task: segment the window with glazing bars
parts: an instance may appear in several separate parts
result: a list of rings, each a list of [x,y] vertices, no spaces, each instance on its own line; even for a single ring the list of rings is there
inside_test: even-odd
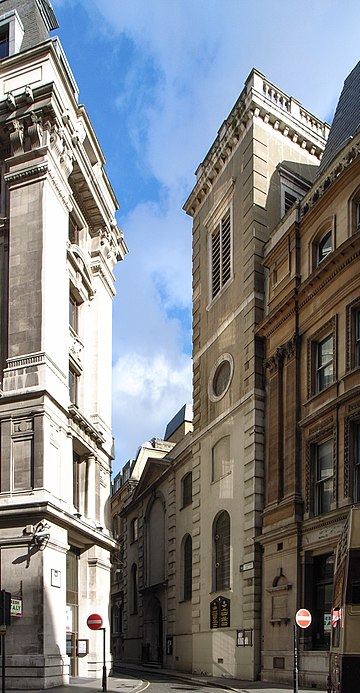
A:
[[[354,364],[356,367],[360,366],[360,309],[358,308],[357,308],[354,315],[355,322],[355,326],[354,349],[355,353],[354,356]]]
[[[183,596],[184,600],[189,600],[192,596],[192,540],[190,535],[187,536],[184,542],[183,553]]]
[[[354,460],[354,488],[353,499],[355,503],[360,503],[360,423],[357,422],[354,427],[354,444],[353,448]]]
[[[316,378],[316,391],[319,392],[329,386],[333,381],[333,357],[334,353],[333,338],[332,334],[317,344],[317,355]]]
[[[221,218],[220,222],[211,234],[211,298],[215,298],[231,277],[231,256],[232,252],[231,245],[231,218],[230,209],[228,209],[225,215]]]
[[[183,507],[184,507],[188,505],[192,502],[192,472],[189,472],[183,477],[182,482],[182,503]]]
[[[230,519],[229,515],[226,511],[222,511],[215,522],[214,531],[215,559],[215,590],[217,591],[230,588]]]
[[[331,511],[331,504],[333,500],[333,440],[331,439],[316,446],[316,457],[315,500],[315,514],[317,515]]]

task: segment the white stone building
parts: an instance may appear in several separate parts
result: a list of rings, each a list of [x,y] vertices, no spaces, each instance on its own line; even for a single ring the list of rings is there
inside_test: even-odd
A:
[[[6,676],[8,688],[47,688],[66,682],[69,674],[100,677],[102,669],[102,633],[89,631],[86,620],[93,611],[102,615],[106,630],[106,660],[110,667],[109,632],[110,551],[115,546],[110,534],[109,492],[113,444],[111,425],[111,368],[113,267],[128,251],[114,216],[118,205],[104,170],[104,158],[84,106],[78,105],[78,89],[58,38],[50,38],[49,32],[58,26],[49,0],[0,0],[0,170],[1,174],[0,221],[0,431],[1,435],[0,530],[1,588],[10,591],[22,613],[12,617],[6,636]],[[77,657],[82,647],[87,653]]]

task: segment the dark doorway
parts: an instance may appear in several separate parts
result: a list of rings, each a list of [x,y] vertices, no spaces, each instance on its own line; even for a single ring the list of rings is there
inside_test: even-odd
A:
[[[145,625],[145,648],[146,656],[149,662],[161,664],[163,660],[163,621],[161,604],[158,598],[154,596],[149,602],[146,610]]]

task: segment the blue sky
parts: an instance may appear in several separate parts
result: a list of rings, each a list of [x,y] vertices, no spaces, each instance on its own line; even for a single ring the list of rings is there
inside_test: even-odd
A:
[[[60,26],[58,33],[80,89],[80,102],[85,104],[107,160],[106,169],[120,204],[117,217],[129,248],[129,255],[116,267],[117,295],[114,301],[113,352],[113,428],[116,446],[115,473],[133,456],[141,443],[155,436],[162,437],[167,423],[184,403],[191,401],[191,221],[181,209],[195,182],[194,172],[206,154],[242,89],[245,79],[253,67],[264,73],[268,79],[319,117],[330,122],[344,79],[359,59],[352,27],[360,25],[360,3],[354,0],[252,0],[251,6],[247,0],[51,0]]]

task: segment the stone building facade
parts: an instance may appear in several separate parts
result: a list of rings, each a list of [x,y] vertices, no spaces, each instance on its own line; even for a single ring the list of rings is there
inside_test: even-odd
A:
[[[109,635],[108,600],[110,585],[110,553],[115,545],[110,532],[110,479],[113,448],[111,425],[111,340],[114,287],[113,266],[128,251],[114,218],[118,204],[104,171],[104,158],[84,106],[78,105],[78,89],[58,38],[50,38],[49,33],[58,26],[49,0],[0,0],[0,171],[1,175],[0,216],[0,426],[1,433],[0,540],[1,588],[10,592],[18,607],[6,634],[6,676],[8,688],[47,688],[67,682],[69,673],[92,677],[102,674],[102,642],[99,634],[88,631],[86,617],[95,611],[102,615]],[[106,649],[108,667],[110,663],[109,637]]]
[[[264,487],[265,387],[263,375],[264,339],[255,333],[266,308],[263,251],[272,231],[296,201],[302,198],[312,186],[330,129],[254,69],[245,82],[245,87],[196,174],[198,180],[184,207],[193,220],[193,432],[177,441],[171,451],[153,465],[154,476],[147,470],[129,493],[123,511],[124,566],[122,574],[123,606],[123,658],[135,661],[159,661],[171,668],[255,681],[261,674],[262,592],[262,548],[258,540],[261,536]],[[152,572],[152,521],[164,528],[160,555],[153,553],[162,573]],[[134,521],[137,525],[138,540],[131,540]]]
[[[328,655],[330,641],[333,574],[336,548],[351,506],[360,502],[360,289],[359,268],[360,246],[360,138],[358,132],[359,113],[360,67],[358,63],[345,82],[316,181],[302,201],[292,208],[273,231],[265,249],[264,263],[268,271],[267,314],[258,332],[265,338],[266,366],[266,409],[265,502],[261,543],[263,550],[263,680],[291,683],[293,666],[293,635],[294,613],[303,606],[312,613],[312,625],[302,632],[300,642],[300,684],[325,687],[329,670]]]
[[[192,409],[190,405],[185,405],[167,426],[163,440],[155,439],[141,446],[135,460],[127,464],[119,475],[115,478],[111,502],[114,532],[118,539],[118,553],[113,554],[112,609],[112,648],[114,667],[122,661],[150,663],[190,671],[192,666],[191,632],[192,556],[192,476],[191,451]]]
[[[261,673],[261,581],[262,555],[257,539],[261,533],[264,492],[264,474],[265,392],[263,378],[263,343],[255,333],[265,309],[263,251],[271,231],[294,201],[304,196],[315,176],[328,134],[328,126],[313,116],[294,99],[282,92],[254,69],[245,82],[245,87],[196,174],[197,182],[183,209],[193,218],[193,383],[194,431],[192,437],[192,472],[193,486],[192,509],[193,564],[191,641],[193,671],[255,680]],[[229,615],[221,622],[213,622],[212,611],[217,600],[225,605]]]

